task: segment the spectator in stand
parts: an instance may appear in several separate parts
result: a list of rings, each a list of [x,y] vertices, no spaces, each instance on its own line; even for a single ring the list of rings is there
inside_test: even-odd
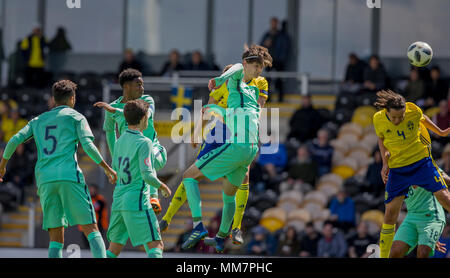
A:
[[[283,171],[287,164],[287,153],[285,145],[279,142],[275,136],[271,136],[270,142],[263,144],[260,148],[260,153],[258,158],[258,162],[265,170],[269,175],[270,180],[276,180],[278,177],[280,172]]]
[[[445,254],[436,250],[434,256],[431,258],[448,258],[450,257],[449,253],[450,255],[449,249],[450,251],[450,225],[446,225],[439,240],[441,243],[445,244],[446,250]]]
[[[331,215],[329,219],[332,221],[335,226],[341,229],[345,232],[348,232],[349,229],[355,227],[355,208],[354,201],[346,194],[345,190],[340,190],[337,194],[331,201],[329,207]]]
[[[210,68],[207,63],[204,62],[203,57],[200,51],[196,50],[198,51],[194,51],[191,56],[191,61],[187,64],[185,69],[187,70],[191,70],[200,71],[210,70]]]
[[[307,95],[302,98],[301,103],[301,107],[294,113],[289,122],[290,130],[288,135],[288,139],[293,138],[302,143],[313,139],[322,125],[324,120],[320,114],[317,110],[313,108],[311,100],[311,96]]]
[[[358,224],[357,229],[357,233],[353,236],[352,236],[347,240],[348,250],[348,256],[351,258],[366,258],[371,254],[366,252],[367,248],[370,244],[376,244],[378,240],[368,234],[368,228],[367,223],[363,221]]]
[[[124,57],[119,67],[119,69],[118,73],[120,73],[126,69],[130,68],[135,69],[141,72],[143,67],[141,62],[139,61],[138,61],[133,52],[131,49],[126,49],[124,53]]]
[[[384,67],[380,62],[378,55],[372,55],[369,60],[369,66],[365,68],[364,73],[364,81],[363,85],[364,91],[369,91],[374,92],[386,88],[387,82],[387,74]]]
[[[369,187],[366,191],[372,193],[376,196],[381,196],[379,195],[384,194],[385,186],[382,179],[380,174],[383,166],[382,161],[381,154],[378,148],[379,147],[376,147],[372,154],[374,161],[370,164],[366,173],[366,179],[368,182]]]
[[[423,98],[425,90],[425,85],[424,81],[419,78],[419,72],[417,68],[413,67],[410,72],[410,77],[405,89],[405,97],[407,101],[412,102],[417,102],[418,100]]]
[[[270,20],[270,29],[264,33],[264,34],[260,42],[260,45],[266,47],[271,55],[275,62],[274,52],[276,45],[276,40],[279,33],[280,32],[278,28],[279,21],[277,17],[272,17]]]
[[[447,129],[450,125],[450,123],[449,102],[445,99],[444,99],[439,102],[439,112],[433,116],[432,121],[440,128],[444,130]],[[435,135],[434,137],[441,142],[445,142],[444,143],[448,142],[448,141],[446,137],[442,137]],[[440,141],[439,138],[443,138]]]
[[[358,56],[354,53],[349,53],[349,63],[347,66],[344,81],[342,88],[343,91],[352,92],[356,92],[360,90],[363,82],[364,82],[364,71],[366,67],[366,63],[364,61],[360,60]]]
[[[286,230],[280,234],[278,241],[277,253],[275,253],[279,256],[287,256],[291,257],[300,255],[299,254],[300,248],[300,241],[297,234],[296,229],[292,226],[288,226]]]
[[[10,171],[6,174],[5,181],[7,182],[11,182],[18,188],[19,188],[21,193],[20,204],[24,204],[25,198],[25,187],[31,185],[33,181],[34,169],[32,165],[32,160],[26,151],[24,144],[20,144],[17,148],[8,166]]]
[[[256,226],[256,227],[252,229],[252,238],[250,242],[248,243],[247,248],[247,253],[251,255],[257,255],[261,256],[268,255],[269,253],[269,248],[267,242],[267,236],[268,232],[264,227],[260,226]]]
[[[170,54],[169,55],[169,61],[166,62],[162,68],[159,74],[161,76],[172,76],[172,74],[176,71],[184,70],[184,66],[181,64],[180,59],[180,53],[176,50],[172,50]]]
[[[320,129],[317,134],[317,136],[310,145],[309,150],[312,160],[316,162],[318,166],[318,173],[319,177],[330,172],[331,168],[332,160],[334,149],[329,143],[329,135],[327,129]]]
[[[311,160],[308,149],[305,145],[298,147],[297,156],[289,163],[288,168],[288,180],[280,184],[280,191],[282,192],[290,190],[299,190],[305,193],[306,192],[312,189],[318,176],[318,168],[317,163]]]
[[[322,237],[318,243],[318,257],[325,258],[343,258],[347,253],[347,244],[342,233],[338,230],[334,228],[332,222],[326,222],[323,227],[322,233]]]
[[[427,108],[435,106],[442,100],[447,99],[448,95],[449,85],[445,80],[441,78],[441,72],[439,66],[435,66],[431,69],[430,74],[431,79],[428,83],[426,87],[425,99],[426,99],[425,103],[425,107]]]
[[[4,134],[4,138],[5,142],[8,142],[14,134],[15,134],[27,124],[26,120],[21,118],[19,112],[18,108],[13,108],[10,113],[10,116],[8,117],[3,118],[1,124],[1,128]]]
[[[440,161],[439,166],[444,172],[450,175],[450,143],[446,145],[443,151],[442,156]]]
[[[45,86],[45,79],[46,79],[44,70],[45,64],[45,53],[48,45],[46,40],[43,35],[41,27],[39,24],[35,24],[32,34],[22,40],[21,44],[21,48],[22,54],[26,63],[25,77],[26,85],[32,87],[41,87]]]
[[[49,65],[50,69],[54,75],[57,75],[63,68],[66,63],[67,59],[67,52],[71,50],[72,48],[66,37],[66,30],[62,27],[58,27],[57,32],[54,38],[50,41],[49,46]]]
[[[300,245],[300,254],[299,252],[300,257],[316,257],[317,255],[317,251],[318,243],[321,237],[319,233],[316,231],[312,222],[308,222],[305,227],[305,230],[304,234],[301,238]]]
[[[260,193],[265,191],[266,190],[266,186],[269,181],[269,175],[261,165],[257,162],[259,158],[258,154],[257,156],[253,161],[250,166],[250,174],[249,178],[250,184],[253,186],[250,186],[250,191]]]

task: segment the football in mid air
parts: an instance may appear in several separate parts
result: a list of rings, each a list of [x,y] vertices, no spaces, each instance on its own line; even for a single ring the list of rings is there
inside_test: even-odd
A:
[[[408,49],[407,54],[409,60],[412,65],[418,67],[422,67],[426,66],[431,62],[433,55],[433,51],[429,44],[428,44],[424,42],[415,42],[410,45]]]

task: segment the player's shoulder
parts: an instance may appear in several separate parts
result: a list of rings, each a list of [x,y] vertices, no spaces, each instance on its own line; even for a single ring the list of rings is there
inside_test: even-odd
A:
[[[154,103],[154,100],[152,96],[148,95],[142,95],[140,99],[141,99],[149,103]]]
[[[386,113],[385,109],[383,109],[378,111],[373,115],[373,119],[374,123],[377,122],[378,122],[385,118]]]
[[[416,113],[423,114],[422,109],[412,102],[406,102],[406,113]]]

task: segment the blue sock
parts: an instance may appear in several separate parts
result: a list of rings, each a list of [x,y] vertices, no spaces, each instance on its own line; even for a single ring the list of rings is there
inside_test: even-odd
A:
[[[104,242],[102,237],[99,231],[95,231],[95,232],[90,233],[87,238],[89,242],[91,252],[94,258],[106,258],[106,250]]]
[[[62,254],[63,244],[63,243],[52,241],[51,241],[49,245],[48,256],[50,258],[63,258]]]

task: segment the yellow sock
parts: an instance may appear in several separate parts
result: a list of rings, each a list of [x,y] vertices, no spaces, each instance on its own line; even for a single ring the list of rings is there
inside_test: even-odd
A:
[[[380,258],[389,258],[389,255],[395,233],[395,224],[393,225],[383,223],[382,228],[380,234]]]
[[[246,205],[248,200],[249,192],[249,185],[248,183],[246,184],[242,184],[239,188],[236,194],[236,208],[233,221],[232,230],[236,228],[241,229],[241,225]]]
[[[177,212],[179,209],[185,202],[187,198],[186,192],[183,183],[181,182],[173,196],[173,197],[166,213],[162,219],[166,221],[170,224],[171,221],[173,217]]]

